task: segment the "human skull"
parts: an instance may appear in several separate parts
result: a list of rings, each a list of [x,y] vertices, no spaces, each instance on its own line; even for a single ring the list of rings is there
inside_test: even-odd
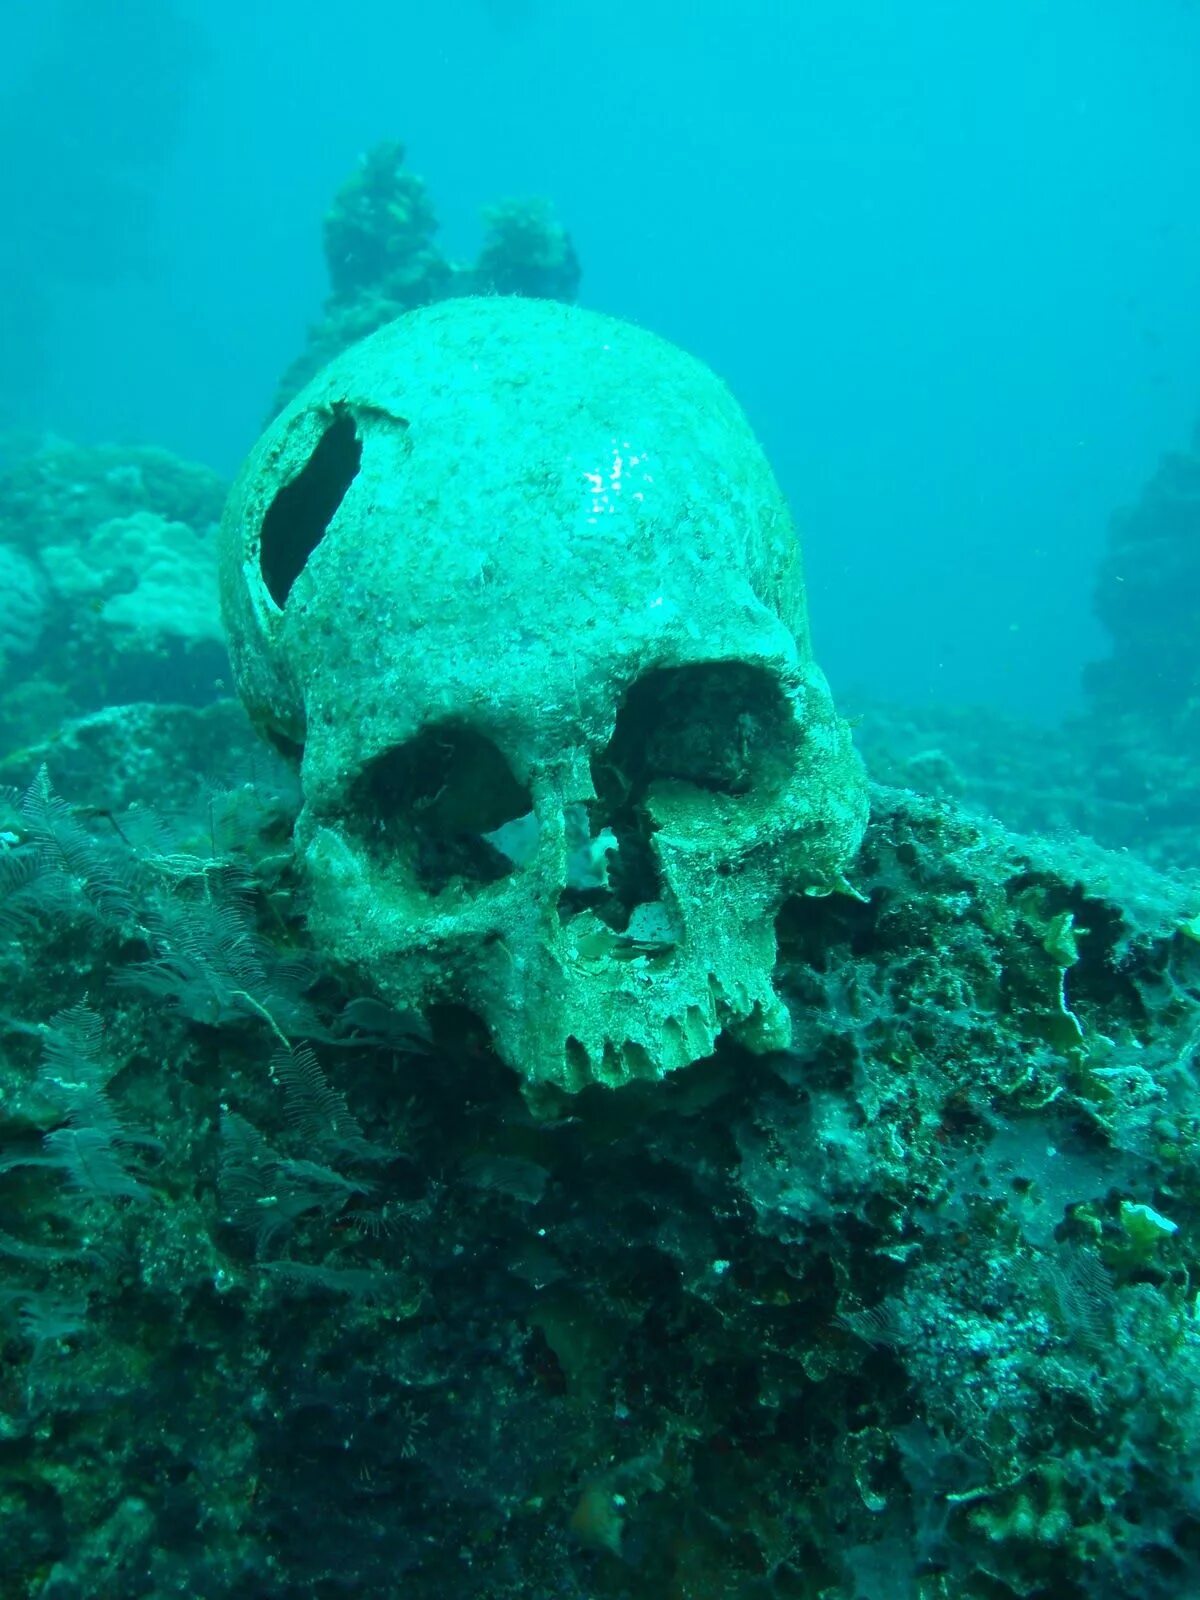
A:
[[[737,403],[710,370],[668,343],[625,323],[557,303],[493,298],[452,300],[402,317],[334,360],[265,432],[234,486],[222,528],[222,599],[239,690],[257,726],[299,756],[303,803],[296,835],[317,943],[399,1007],[463,1004],[487,1023],[499,1054],[532,1085],[567,1089],[660,1076],[709,1054],[722,1030],[755,1052],[786,1046],[790,1019],[773,986],[775,914],[786,896],[837,890],[866,823],[863,770],[811,654],[798,543],[777,483]]]

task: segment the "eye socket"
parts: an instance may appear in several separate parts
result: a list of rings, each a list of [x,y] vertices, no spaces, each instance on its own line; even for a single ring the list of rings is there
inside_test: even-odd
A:
[[[326,532],[360,468],[363,448],[352,417],[344,411],[335,414],[300,473],[277,492],[264,518],[260,539],[260,569],[271,598],[280,609],[285,606],[292,586]]]
[[[774,788],[793,766],[797,732],[791,710],[777,677],[767,669],[741,662],[711,662],[677,668],[656,669],[644,675],[628,690],[605,758],[638,796],[656,781],[671,780],[716,793],[739,796]]]
[[[352,787],[348,806],[348,823],[368,847],[402,868],[428,893],[437,896],[456,882],[467,888],[497,881],[515,871],[525,851],[523,834],[536,830],[530,791],[516,779],[499,749],[485,736],[470,728],[442,724],[422,730],[415,738],[381,753],[366,766]]]

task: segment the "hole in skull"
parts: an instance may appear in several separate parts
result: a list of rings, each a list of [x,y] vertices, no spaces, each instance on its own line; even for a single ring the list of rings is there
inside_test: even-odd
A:
[[[361,465],[362,446],[351,415],[339,411],[323,433],[303,470],[277,493],[263,521],[260,545],[260,562],[263,579],[275,604],[283,609],[295,581],[326,532]]]
[[[509,875],[531,855],[536,832],[531,794],[513,775],[502,753],[488,738],[469,728],[438,724],[370,761],[353,786],[349,807],[351,823],[370,848],[402,868],[427,892],[435,896],[456,882],[470,887],[490,883]]]

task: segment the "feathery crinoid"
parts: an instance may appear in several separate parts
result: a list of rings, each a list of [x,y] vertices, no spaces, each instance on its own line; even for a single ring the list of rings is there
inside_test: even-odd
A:
[[[136,1146],[152,1147],[154,1142],[132,1133],[120,1120],[107,1091],[114,1067],[105,1055],[101,1017],[82,1004],[57,1013],[48,1026],[43,1040],[43,1062],[37,1085],[62,1119],[61,1125],[44,1134],[44,1164],[61,1168],[70,1184],[89,1199],[147,1201],[151,1192],[132,1170],[132,1155]]]
[[[76,809],[54,791],[45,764],[39,770],[20,801],[20,814],[29,842],[43,867],[48,900],[57,894],[65,901],[78,896],[103,923],[121,925],[134,920],[139,858],[117,835],[107,841],[84,826]]]

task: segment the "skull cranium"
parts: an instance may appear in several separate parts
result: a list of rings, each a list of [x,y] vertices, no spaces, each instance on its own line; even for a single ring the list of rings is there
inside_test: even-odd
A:
[[[258,725],[301,752],[302,811],[297,828],[316,938],[395,1004],[463,1003],[486,1021],[500,1054],[531,1083],[568,1089],[663,1074],[710,1053],[721,1030],[758,1051],[787,1044],[789,1018],[773,987],[775,913],[786,895],[836,889],[866,823],[865,777],[810,649],[797,537],[774,477],[739,407],[710,370],[672,346],[630,325],[548,301],[464,298],[408,314],[334,360],[265,432],[232,492],[222,531],[222,595],[239,690]]]

